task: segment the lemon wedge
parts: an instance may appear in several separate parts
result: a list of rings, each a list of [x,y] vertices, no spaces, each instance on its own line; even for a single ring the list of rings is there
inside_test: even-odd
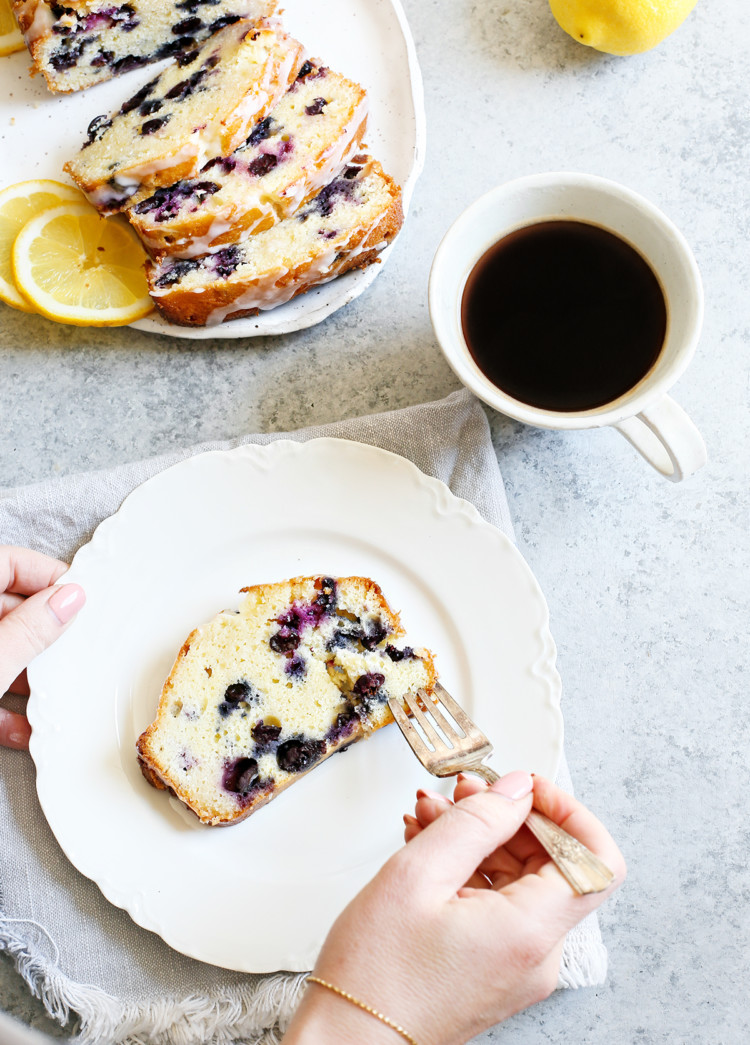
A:
[[[30,180],[10,186],[0,192],[0,299],[18,309],[28,312],[35,311],[18,290],[13,279],[11,258],[13,245],[19,232],[28,221],[42,211],[66,202],[83,202],[84,198],[78,190],[65,184],[50,180]]]
[[[650,50],[678,28],[695,6],[697,0],[549,0],[551,11],[563,30],[580,43],[612,55],[632,55]]]
[[[145,253],[133,230],[120,218],[104,219],[88,203],[70,203],[44,211],[29,221],[17,236],[12,253],[13,274],[18,288],[40,313],[59,322],[83,326],[112,326],[128,324],[148,314],[154,308],[148,292],[144,268]]]
[[[0,0],[0,56],[8,55],[24,48],[25,44],[9,0]]]

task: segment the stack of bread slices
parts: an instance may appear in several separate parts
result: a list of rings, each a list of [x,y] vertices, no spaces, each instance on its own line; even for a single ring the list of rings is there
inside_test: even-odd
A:
[[[174,324],[212,325],[272,308],[348,270],[369,265],[392,240],[402,225],[401,190],[364,149],[368,99],[362,87],[309,56],[274,15],[277,0],[138,0],[116,9],[99,0],[70,0],[66,8],[44,0],[15,0],[17,14],[34,62],[53,91],[78,90],[123,71],[166,56],[171,63],[124,102],[115,114],[95,116],[79,153],[64,166],[91,202],[105,215],[124,212],[146,246],[149,289],[159,312]]]

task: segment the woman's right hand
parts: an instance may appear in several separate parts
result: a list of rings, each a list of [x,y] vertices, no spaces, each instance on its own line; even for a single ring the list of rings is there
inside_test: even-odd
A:
[[[407,818],[407,842],[347,907],[332,928],[314,969],[314,975],[354,996],[404,1027],[419,1045],[462,1045],[480,1032],[546,996],[555,988],[565,933],[609,896],[625,878],[625,862],[608,832],[584,806],[549,782],[517,771],[490,786],[465,778],[458,781],[454,801],[419,792],[415,817]],[[397,1035],[383,1023],[320,985],[310,985],[284,1039],[284,1045],[361,1042],[396,1045]],[[615,882],[602,894],[577,896],[523,823],[534,800],[534,805],[598,855],[615,872]]]
[[[56,585],[56,581],[69,569],[67,564],[38,552],[14,546],[0,546],[0,697],[7,691],[28,696],[28,686],[25,669],[34,658],[56,640],[66,629],[85,602],[84,590],[77,584]],[[0,746],[23,749],[28,747],[31,730],[27,717],[0,707]]]

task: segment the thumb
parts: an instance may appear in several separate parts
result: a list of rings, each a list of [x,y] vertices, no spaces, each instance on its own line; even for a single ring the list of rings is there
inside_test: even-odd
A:
[[[0,620],[0,694],[4,693],[28,664],[59,637],[85,603],[85,593],[79,585],[70,583],[45,589],[30,596]]]
[[[517,771],[504,776],[489,788],[466,797],[457,802],[409,843],[407,849],[411,857],[418,861],[423,869],[422,882],[427,881],[439,891],[452,895],[458,891],[487,857],[516,834],[529,812],[532,802],[533,778],[526,772]]]

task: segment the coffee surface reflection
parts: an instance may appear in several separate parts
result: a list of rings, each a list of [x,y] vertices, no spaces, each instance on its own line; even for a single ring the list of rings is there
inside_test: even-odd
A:
[[[667,326],[667,306],[659,281],[647,261],[625,241],[600,226],[577,221],[551,220],[525,226],[500,239],[478,261],[465,284],[461,306],[462,329],[469,351],[479,369],[500,389],[522,403],[552,411],[577,412],[608,404],[635,386],[653,367],[663,347]]]

